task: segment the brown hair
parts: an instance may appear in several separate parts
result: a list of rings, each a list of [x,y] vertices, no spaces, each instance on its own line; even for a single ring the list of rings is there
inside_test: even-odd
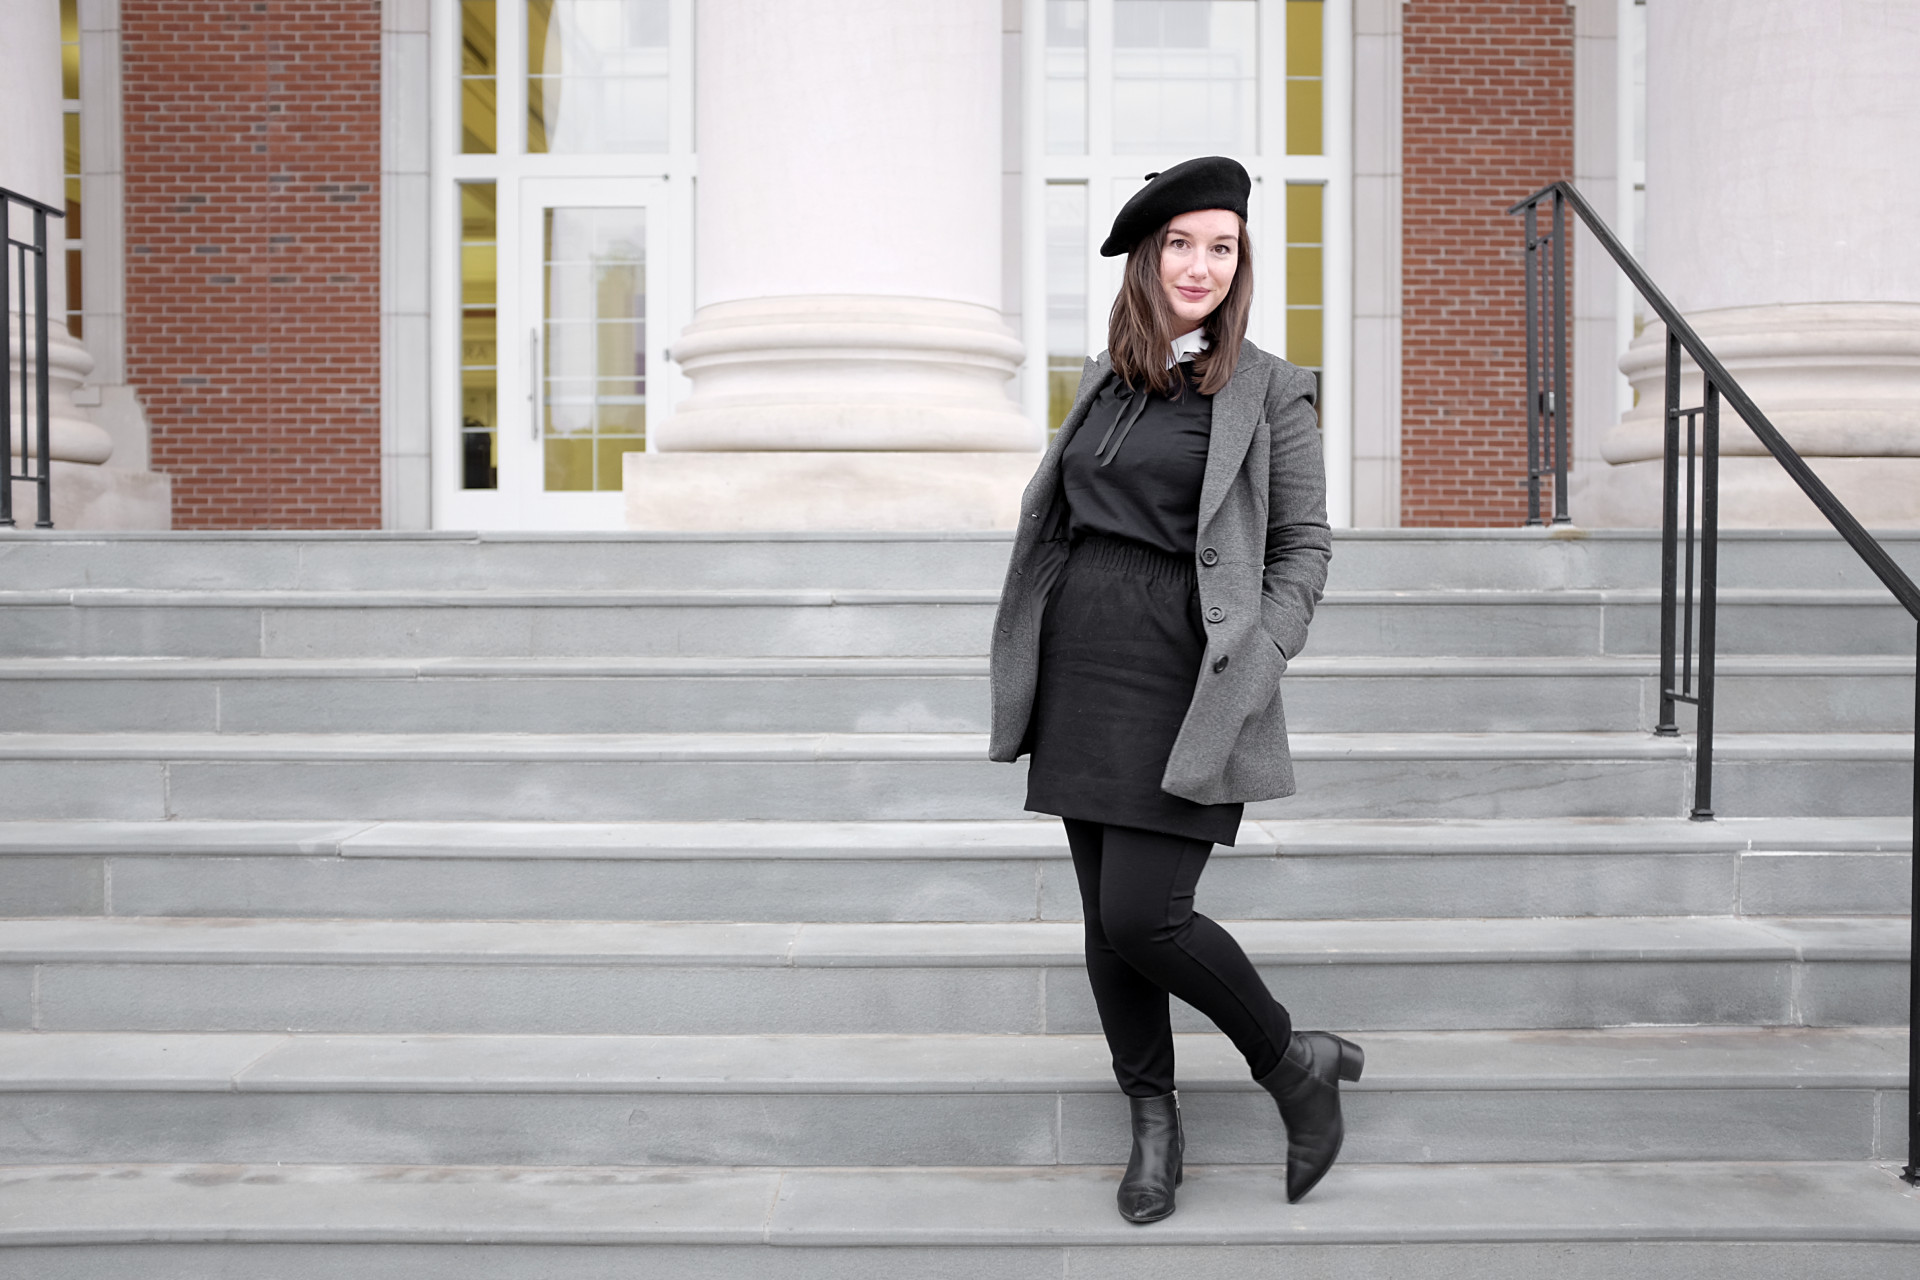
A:
[[[1147,388],[1167,396],[1177,386],[1176,375],[1166,362],[1177,324],[1160,281],[1159,267],[1170,222],[1136,244],[1127,257],[1122,285],[1110,313],[1108,347],[1112,365],[1129,389]],[[1239,220],[1237,269],[1224,299],[1200,324],[1210,345],[1193,359],[1201,394],[1216,395],[1231,379],[1248,323],[1253,285],[1252,254],[1245,221]]]

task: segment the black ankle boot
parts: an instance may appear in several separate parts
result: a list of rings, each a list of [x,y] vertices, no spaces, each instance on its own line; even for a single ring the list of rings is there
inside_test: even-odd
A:
[[[1363,1069],[1364,1053],[1357,1045],[1324,1031],[1295,1032],[1278,1066],[1257,1082],[1275,1098],[1288,1135],[1287,1195],[1290,1203],[1298,1202],[1317,1184],[1337,1159],[1344,1137],[1338,1085],[1340,1080],[1358,1081]]]
[[[1184,1138],[1176,1092],[1154,1097],[1129,1099],[1131,1111],[1132,1154],[1116,1195],[1121,1216],[1134,1223],[1149,1223],[1166,1218],[1175,1211],[1175,1189],[1183,1179]]]

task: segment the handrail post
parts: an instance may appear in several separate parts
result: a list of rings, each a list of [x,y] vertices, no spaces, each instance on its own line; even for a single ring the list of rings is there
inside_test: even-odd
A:
[[[1567,384],[1567,311],[1566,268],[1567,246],[1564,194],[1557,188],[1554,195],[1551,248],[1553,263],[1553,295],[1554,389],[1552,402],[1554,498],[1553,524],[1569,524],[1567,484],[1567,453],[1571,404]]]
[[[1527,526],[1541,525],[1540,506],[1541,383],[1540,356],[1543,344],[1539,335],[1540,315],[1539,291],[1541,287],[1538,261],[1537,208],[1530,202],[1524,211],[1525,247],[1524,260],[1527,321],[1528,501]]]
[[[1697,688],[1696,767],[1695,803],[1690,817],[1696,821],[1712,820],[1712,761],[1714,721],[1715,631],[1717,593],[1717,499],[1720,394],[1717,384],[1709,377],[1704,382],[1705,389],[1702,457],[1699,680]]]
[[[1903,1179],[1911,1185],[1920,1186],[1920,633],[1917,633],[1915,703],[1915,758],[1910,835],[1910,854],[1912,889],[1910,912],[1909,957],[1909,1056],[1907,1089],[1908,1161],[1902,1173]]]
[[[48,304],[49,300],[48,278],[49,268],[47,215],[43,209],[36,207],[33,214],[35,252],[38,258],[34,284],[35,330],[35,379],[36,439],[38,494],[36,528],[52,529],[50,479],[50,377]]]
[[[13,448],[12,375],[10,368],[0,372],[0,436],[5,438],[0,444],[0,488],[0,528],[11,528],[15,523],[12,512]],[[11,203],[5,195],[0,195],[0,320],[4,321],[8,330],[8,342],[11,349],[12,282],[11,273],[14,251],[11,239]],[[23,392],[25,363],[22,359]]]
[[[1676,737],[1675,660],[1678,548],[1679,436],[1678,432],[1679,344],[1676,336],[1668,332],[1664,420],[1663,513],[1661,570],[1660,637],[1660,709],[1655,734]]]

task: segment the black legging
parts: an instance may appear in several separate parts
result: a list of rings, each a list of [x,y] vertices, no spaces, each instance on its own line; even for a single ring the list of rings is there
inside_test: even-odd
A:
[[[1214,921],[1193,911],[1193,893],[1213,846],[1205,841],[1073,819],[1063,819],[1081,892],[1085,918],[1087,969],[1120,1087],[1129,1097],[1161,1096],[1175,1089],[1174,1052],[1168,1002],[1169,992],[1203,1012],[1235,1043],[1257,1079],[1274,1070],[1291,1037],[1291,1017],[1272,996],[1237,941]]]

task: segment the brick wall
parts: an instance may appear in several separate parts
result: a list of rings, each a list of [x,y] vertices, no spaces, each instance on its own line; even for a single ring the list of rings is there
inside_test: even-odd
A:
[[[1524,282],[1520,228],[1504,211],[1517,198],[1573,171],[1573,17],[1565,0],[1411,0],[1403,15],[1402,524],[1410,526],[1516,525],[1524,521],[1526,462]]]
[[[153,466],[172,475],[175,528],[368,528],[380,526],[380,0],[122,0],[127,362],[151,424]]]

